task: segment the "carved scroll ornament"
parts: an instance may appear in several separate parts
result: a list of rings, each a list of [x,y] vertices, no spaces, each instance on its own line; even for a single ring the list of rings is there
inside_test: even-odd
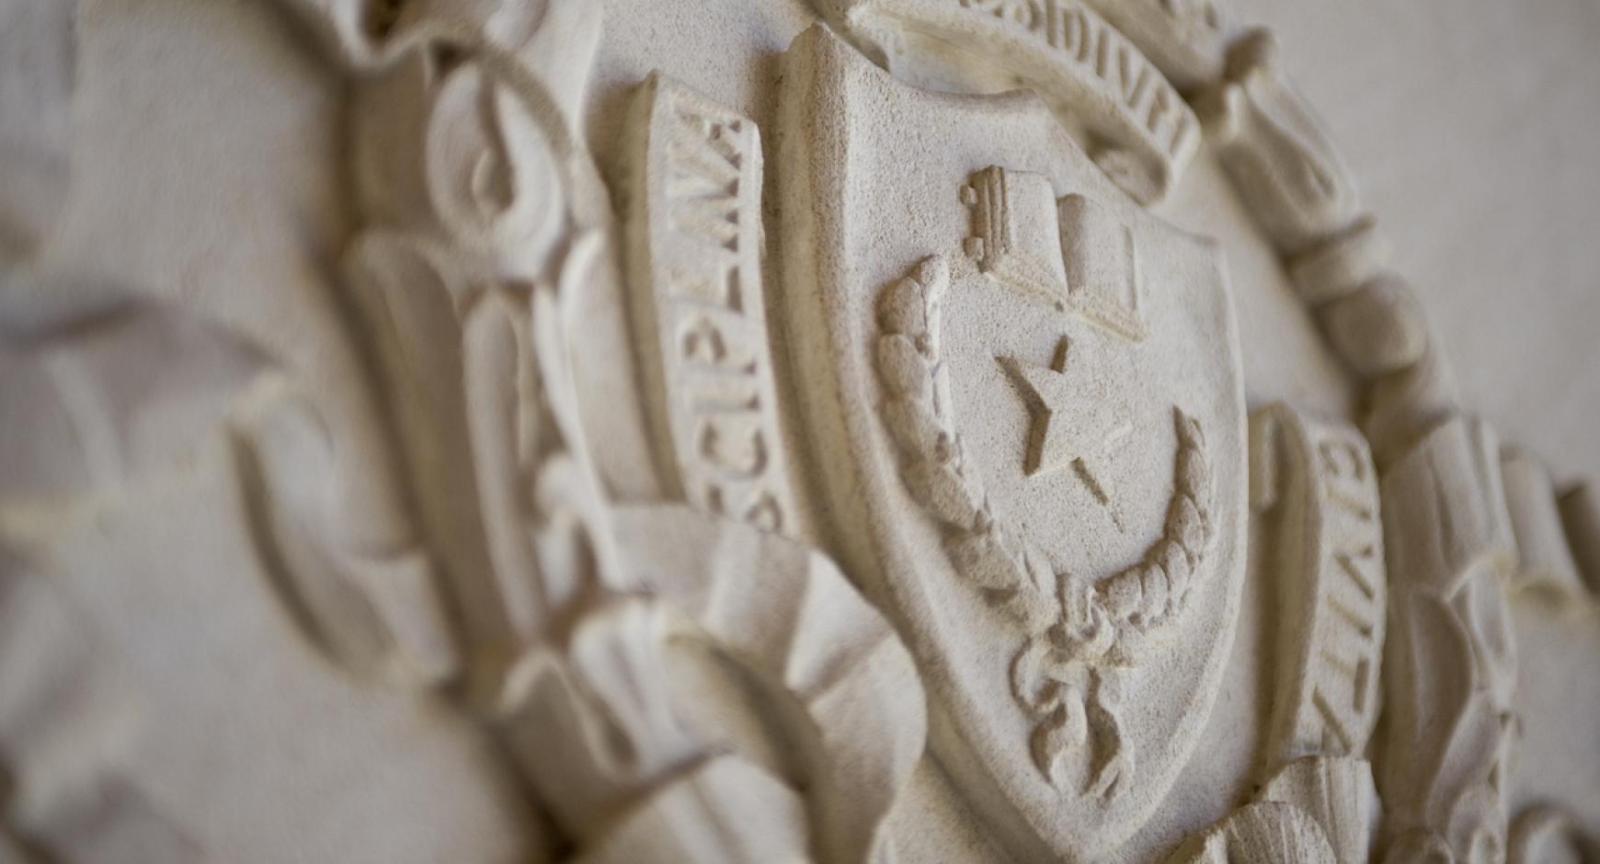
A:
[[[459,611],[460,691],[465,705],[506,747],[557,830],[589,861],[798,859],[818,850],[829,859],[856,860],[888,852],[880,826],[923,746],[921,693],[904,652],[888,628],[818,554],[771,539],[754,544],[732,526],[666,509],[617,512],[600,479],[576,385],[578,302],[597,291],[619,292],[621,276],[608,197],[574,129],[574,118],[598,31],[599,4],[559,0],[530,20],[500,17],[471,4],[436,11],[407,5],[374,42],[336,15],[322,20],[357,76],[354,176],[367,226],[351,246],[348,272],[376,342],[392,409],[433,540],[446,559],[446,591]],[[773,741],[795,738],[784,722],[739,719],[766,702],[798,703],[806,717],[799,767],[763,761],[772,741],[727,740],[731,730],[766,721]],[[759,702],[690,705],[694,677],[680,658],[703,653],[759,683]],[[800,634],[776,654],[747,627],[756,620]],[[687,535],[708,557],[672,565],[671,552]],[[617,545],[625,530],[630,554],[658,545],[663,554],[630,560]],[[723,824],[723,813],[747,813],[747,825]],[[833,714],[840,699],[862,713]],[[691,500],[716,510],[697,487]]]
[[[754,121],[695,93],[680,83],[656,74],[637,92],[630,151],[630,211],[627,230],[634,328],[643,347],[641,361],[661,465],[672,491],[701,508],[794,537],[802,530],[790,473],[793,469],[778,426],[778,404],[763,294],[762,162],[761,137]]]
[[[1092,135],[1090,149],[1098,164],[1131,196],[1147,205],[1160,202],[1177,183],[1199,144],[1199,126],[1192,111],[1169,82],[1122,33],[1080,0],[818,0],[818,4],[850,31],[878,43],[892,68],[901,64],[909,77],[944,77],[963,89],[993,92],[1012,88],[1018,78],[1033,87],[1076,125],[1086,126]],[[901,43],[923,35],[928,38],[909,51]],[[963,55],[977,55],[978,64],[959,62]],[[944,54],[952,55],[952,62],[942,64]]]
[[[1269,766],[1312,755],[1361,757],[1377,722],[1387,591],[1377,473],[1360,433],[1350,426],[1319,421],[1280,404],[1263,409],[1252,417],[1252,498],[1274,555],[1265,563],[1278,609],[1277,679],[1265,757]]]

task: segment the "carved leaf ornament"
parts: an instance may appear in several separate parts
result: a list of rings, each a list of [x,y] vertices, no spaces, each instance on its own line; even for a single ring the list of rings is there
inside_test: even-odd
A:
[[[947,552],[963,577],[1015,620],[1026,636],[1009,670],[1014,694],[1036,719],[1032,752],[1035,763],[1054,783],[1060,780],[1060,756],[1088,741],[1091,725],[1110,739],[1111,756],[1100,759],[1085,794],[1116,795],[1117,774],[1131,767],[1132,751],[1120,734],[1113,707],[1117,700],[1114,668],[1133,664],[1137,637],[1154,635],[1181,613],[1216,531],[1211,518],[1215,488],[1200,425],[1178,407],[1173,409],[1178,445],[1174,460],[1174,487],[1162,532],[1136,563],[1100,580],[1051,570],[1041,553],[993,513],[982,483],[956,432],[947,371],[940,354],[942,299],[951,279],[945,259],[933,255],[886,289],[879,300],[876,367],[889,397],[881,409],[903,458],[902,477],[914,497],[943,527]]]

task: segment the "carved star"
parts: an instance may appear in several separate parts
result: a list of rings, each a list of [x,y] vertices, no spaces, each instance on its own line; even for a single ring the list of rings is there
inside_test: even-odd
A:
[[[1115,415],[1105,400],[1086,400],[1075,394],[1067,375],[1071,342],[1065,335],[1059,341],[1051,364],[1046,367],[1029,364],[1011,356],[998,359],[1021,388],[1032,418],[1024,466],[1025,474],[1032,477],[1069,469],[1099,503],[1111,510],[1112,519],[1120,526],[1119,513],[1113,502],[1114,493],[1103,467],[1108,456],[1131,431],[1131,424]],[[1062,408],[1070,404],[1081,405],[1083,409],[1068,417]]]

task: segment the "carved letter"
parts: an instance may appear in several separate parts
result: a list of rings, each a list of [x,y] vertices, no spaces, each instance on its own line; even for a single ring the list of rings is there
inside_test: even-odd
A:
[[[639,92],[632,144],[633,186],[628,218],[630,281],[660,467],[671,489],[701,509],[752,520],[772,531],[791,530],[794,501],[780,436],[761,281],[761,147],[754,122],[697,95],[671,80],[654,75]]]
[[[1377,478],[1364,440],[1352,427],[1320,422],[1280,404],[1257,413],[1251,420],[1252,486],[1255,509],[1271,514],[1271,557],[1267,572],[1280,611],[1276,689],[1265,762],[1269,769],[1306,755],[1361,756],[1376,721],[1386,594],[1382,527],[1378,515]]]

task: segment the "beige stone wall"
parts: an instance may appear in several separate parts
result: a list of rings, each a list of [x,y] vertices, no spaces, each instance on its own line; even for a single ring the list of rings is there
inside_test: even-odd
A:
[[[1239,0],[1226,4],[1234,21],[1266,23],[1278,34],[1301,89],[1320,112],[1361,185],[1364,198],[1392,239],[1395,265],[1413,281],[1457,374],[1465,403],[1548,462],[1559,481],[1600,473],[1596,431],[1600,417],[1600,216],[1600,54],[1600,5],[1588,0],[1512,3],[1489,0],[1361,0],[1339,3],[1291,3]]]

